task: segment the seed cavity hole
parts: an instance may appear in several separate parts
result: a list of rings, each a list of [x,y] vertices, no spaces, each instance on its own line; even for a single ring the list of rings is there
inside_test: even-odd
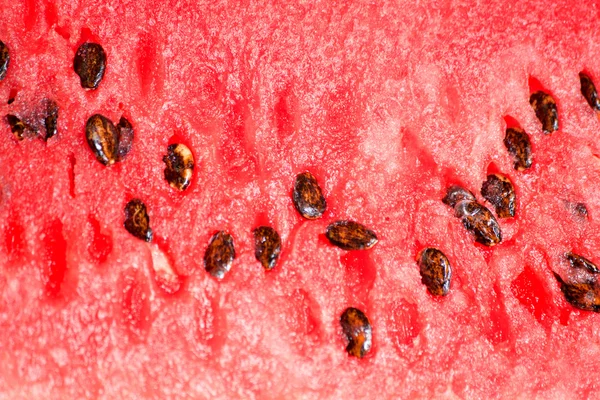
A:
[[[76,159],[74,153],[70,153],[68,159],[69,157],[69,167],[68,171],[69,181],[69,193],[72,199],[76,197],[75,190],[75,173]]]
[[[152,262],[152,270],[155,282],[159,288],[168,294],[173,294],[179,291],[182,286],[182,281],[180,277],[173,267],[172,263],[168,256],[168,254],[164,251],[154,242],[150,247]]]
[[[10,105],[16,100],[19,90],[15,88],[14,88],[10,90],[8,99],[7,104]]]

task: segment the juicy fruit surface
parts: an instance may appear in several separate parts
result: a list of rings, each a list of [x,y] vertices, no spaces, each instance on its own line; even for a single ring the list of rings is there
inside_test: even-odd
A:
[[[598,77],[600,49],[598,13],[593,2],[392,2],[332,2],[70,1],[0,1],[0,38],[12,52],[9,70],[0,85],[0,115],[24,115],[45,96],[59,105],[58,133],[47,141],[16,141],[7,123],[0,128],[0,396],[4,398],[342,398],[349,394],[361,398],[496,397],[583,398],[597,391],[600,315],[575,309],[566,302],[552,273],[569,274],[564,252],[572,251],[597,263],[600,250],[599,122],[579,91],[579,71]],[[500,221],[504,241],[490,250],[477,245],[441,199],[449,184],[459,184],[475,194],[489,173],[507,174],[517,193],[516,218]],[[128,158],[108,168],[96,161],[85,140],[85,121],[97,112],[116,122],[124,114],[136,132]],[[430,297],[422,283],[415,257],[424,246],[441,249],[453,265],[451,292],[441,300]],[[369,251],[347,252],[330,245],[324,235],[327,224],[339,219],[357,220],[377,233],[379,243]],[[306,221],[295,211],[290,194],[296,174],[309,170],[315,175],[327,200],[327,210],[320,220]],[[365,311],[373,328],[373,347],[364,359],[349,358],[338,318],[350,306]],[[108,58],[104,77],[95,91],[84,91],[73,69],[74,52],[85,40],[101,43]],[[195,166],[192,182],[185,192],[175,192],[164,179],[164,150],[171,143],[183,143],[193,151]],[[236,257],[223,281],[216,281],[204,270],[203,257],[210,238],[219,229],[233,234]],[[533,167],[518,173],[503,143],[508,115],[532,137]],[[281,234],[282,250],[277,266],[267,274],[254,255],[253,228],[271,225]],[[150,245],[130,235],[123,227],[123,207],[134,197],[147,204],[155,241]],[[550,92],[557,103],[561,129],[546,137],[529,103],[530,95],[540,89]],[[580,202],[586,205],[588,216],[572,212]]]

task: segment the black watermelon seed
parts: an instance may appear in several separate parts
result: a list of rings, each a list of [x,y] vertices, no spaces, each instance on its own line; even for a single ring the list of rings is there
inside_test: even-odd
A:
[[[476,198],[473,193],[469,191],[464,188],[457,185],[453,185],[449,187],[448,186],[445,197],[442,199],[443,203],[451,207],[455,207],[458,202],[465,201],[476,201]]]
[[[220,231],[213,235],[206,250],[204,257],[205,270],[214,277],[218,279],[223,279],[225,275],[230,269],[235,256],[235,251],[233,238],[230,234],[223,231]]]
[[[0,81],[4,80],[6,76],[10,61],[10,56],[8,48],[1,40],[0,42]]]
[[[375,245],[378,240],[376,234],[361,224],[353,221],[341,220],[333,223],[328,226],[326,232],[326,236],[332,244],[345,250],[356,250],[369,249]]]
[[[422,282],[431,294],[437,296],[444,296],[448,294],[450,287],[450,283],[452,272],[450,263],[446,256],[439,250],[434,248],[427,248],[422,250],[417,257],[417,261],[420,268],[420,273],[422,278]]]
[[[566,300],[572,305],[577,308],[588,311],[600,312],[600,289],[596,283],[592,281],[574,283],[570,282],[565,282],[557,273],[553,272],[554,276],[560,284],[560,288]]]
[[[173,189],[180,191],[187,189],[191,182],[194,166],[194,158],[190,149],[185,144],[170,144],[167,149],[167,154],[162,158],[166,166],[164,172],[165,179]]]
[[[16,116],[11,114],[6,115],[6,119],[16,139],[20,141],[24,139],[25,131],[27,127],[23,121]]]
[[[86,89],[96,89],[104,76],[106,65],[106,55],[101,45],[96,43],[86,42],[81,45],[78,49],[74,59],[74,70],[80,78],[81,86]]]
[[[59,108],[55,101],[49,99],[45,99],[45,108],[44,125],[46,133],[45,137],[43,139],[46,141],[57,134],[58,124]]]
[[[326,201],[315,177],[309,172],[305,172],[297,175],[294,186],[293,195],[293,203],[298,212],[306,219],[316,219],[321,217],[325,211],[327,207]]]
[[[502,236],[500,227],[496,219],[488,209],[479,203],[472,201],[464,201],[459,203],[455,207],[455,216],[460,218],[465,228],[474,235],[475,241],[482,244],[490,247],[502,242]]]
[[[532,163],[532,152],[530,139],[528,134],[520,128],[513,127],[511,128],[507,128],[504,143],[508,151],[514,157],[514,169],[522,171],[531,167]]]
[[[88,144],[98,161],[105,165],[113,165],[117,159],[118,143],[118,132],[112,121],[99,114],[95,114],[89,118],[86,124],[86,137]]]
[[[538,119],[542,124],[542,128],[545,134],[549,134],[559,129],[558,113],[556,103],[552,96],[542,91],[537,91],[530,96],[530,103]]]
[[[354,308],[347,308],[340,317],[340,323],[344,334],[348,342],[346,349],[349,355],[361,358],[365,356],[370,350],[372,346],[372,327],[366,315],[361,310]]]
[[[579,74],[581,86],[581,92],[584,97],[591,108],[596,111],[600,111],[600,100],[595,86],[590,76],[583,72],[580,72]]]
[[[270,270],[274,268],[280,255],[281,247],[281,241],[280,236],[276,230],[271,227],[265,226],[261,226],[253,230],[255,247],[255,258],[261,263],[265,270]]]
[[[125,213],[125,220],[124,225],[127,231],[134,236],[147,242],[151,242],[153,237],[153,232],[150,226],[150,221],[145,204],[140,199],[133,199],[128,202],[124,209]]]
[[[129,153],[132,147],[133,142],[134,138],[134,132],[133,128],[131,124],[126,118],[122,116],[119,122],[116,126],[118,137],[118,145],[116,161],[122,161]]]
[[[516,196],[514,188],[512,184],[508,178],[499,174],[487,175],[487,179],[483,184],[481,190],[482,196],[492,204],[495,206],[495,211],[499,218],[507,218],[514,217],[516,205]]]
[[[584,269],[591,273],[598,274],[600,271],[596,265],[587,259],[581,256],[571,252],[570,252],[565,255],[570,264],[572,268]]]

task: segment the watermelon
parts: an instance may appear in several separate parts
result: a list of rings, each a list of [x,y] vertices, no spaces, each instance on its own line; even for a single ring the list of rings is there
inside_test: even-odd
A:
[[[597,101],[591,85],[600,81],[599,13],[595,1],[288,2],[284,1],[1,1],[0,13],[0,269],[0,398],[246,398],[590,398],[599,390],[600,320],[595,266],[600,262],[600,182]],[[449,201],[447,188],[460,188]]]

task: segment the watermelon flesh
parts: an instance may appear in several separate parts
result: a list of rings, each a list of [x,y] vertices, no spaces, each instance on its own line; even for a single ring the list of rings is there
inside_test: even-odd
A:
[[[569,276],[563,253],[572,251],[594,261],[600,251],[596,210],[600,210],[598,120],[579,91],[579,71],[599,77],[600,33],[595,2],[423,2],[402,4],[357,2],[133,2],[2,0],[0,37],[12,54],[6,78],[0,82],[0,114],[32,115],[45,97],[59,105],[58,134],[49,140],[16,140],[5,122],[0,131],[0,398],[374,398],[586,398],[596,393],[600,351],[600,315],[575,309],[564,300],[552,271]],[[501,220],[503,242],[491,249],[477,245],[441,199],[447,186],[458,183],[477,195],[489,173],[508,175],[517,193],[516,218]],[[85,140],[85,120],[98,112],[116,122],[124,115],[133,125],[136,137],[127,159],[108,168],[96,161]],[[450,293],[442,299],[433,298],[422,283],[415,257],[426,246],[442,250],[454,267]],[[309,170],[319,180],[329,207],[321,220],[304,221],[292,206],[291,189],[296,174]],[[364,310],[373,327],[373,348],[363,360],[347,356],[338,318],[348,306]],[[323,235],[328,224],[339,219],[357,220],[377,233],[379,241],[371,250],[347,252],[332,246]],[[106,74],[96,91],[83,90],[72,66],[77,46],[86,41],[100,42],[107,54]],[[162,159],[171,143],[183,143],[191,149],[196,163],[192,183],[185,192],[175,192],[164,179]],[[235,240],[236,256],[230,272],[219,282],[205,272],[202,259],[210,238],[217,230],[229,231]],[[254,256],[253,228],[271,225],[281,234],[282,250],[277,267],[266,273]],[[533,147],[533,167],[518,173],[503,143],[505,127],[516,124],[529,133]],[[123,227],[123,207],[134,197],[146,203],[155,240],[150,245],[130,235]],[[544,136],[528,97],[542,87],[557,101],[561,129]]]

